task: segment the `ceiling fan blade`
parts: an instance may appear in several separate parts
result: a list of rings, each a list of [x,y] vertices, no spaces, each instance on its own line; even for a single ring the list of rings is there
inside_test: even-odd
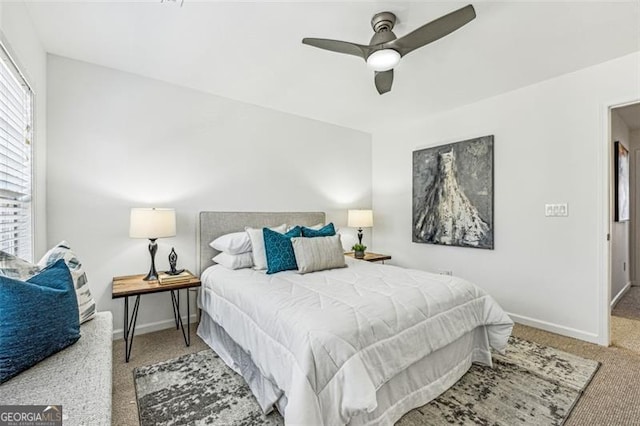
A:
[[[375,72],[375,76],[374,79],[377,90],[381,95],[390,91],[392,86],[393,80],[393,69],[387,71],[381,72]]]
[[[475,11],[472,5],[468,5],[428,23],[406,35],[388,43],[384,46],[396,50],[403,56],[414,50],[439,39],[449,34],[463,26],[472,20],[476,17]]]
[[[366,59],[371,49],[367,46],[354,43],[337,40],[310,38],[303,38],[302,43],[318,48],[335,52],[357,56]]]

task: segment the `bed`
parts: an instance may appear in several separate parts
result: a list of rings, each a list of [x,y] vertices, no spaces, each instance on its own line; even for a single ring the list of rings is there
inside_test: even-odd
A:
[[[513,323],[492,298],[473,284],[459,278],[420,271],[347,259],[348,267],[301,275],[292,270],[271,275],[250,269],[230,270],[211,262],[217,252],[208,245],[213,239],[226,233],[244,230],[244,226],[259,227],[283,224],[311,226],[325,221],[324,213],[259,213],[201,212],[199,223],[199,268],[202,284],[199,303],[202,313],[198,334],[232,369],[243,376],[265,413],[277,407],[287,424],[298,425],[391,425],[407,412],[435,398],[459,380],[474,362],[491,366],[491,348],[501,351],[505,348]]]

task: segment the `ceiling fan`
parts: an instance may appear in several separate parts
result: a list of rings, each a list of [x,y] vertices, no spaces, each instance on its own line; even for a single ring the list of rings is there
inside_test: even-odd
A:
[[[392,31],[396,21],[396,16],[390,12],[380,12],[373,16],[371,23],[374,33],[369,45],[363,45],[344,41],[314,38],[304,38],[301,43],[335,52],[357,56],[363,58],[371,69],[375,71],[374,81],[379,94],[383,94],[391,90],[393,79],[393,69],[399,62],[401,58],[412,51],[437,40],[449,34],[468,23],[476,17],[475,11],[472,5],[469,5],[434,20],[399,38]]]

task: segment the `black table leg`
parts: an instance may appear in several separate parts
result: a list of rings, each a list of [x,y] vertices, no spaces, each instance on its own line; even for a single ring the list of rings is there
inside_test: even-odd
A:
[[[128,331],[127,333],[128,327],[128,296],[124,296],[124,316],[123,323],[124,323],[123,330],[123,336],[125,343],[125,357],[126,363],[128,360],[127,356],[128,348]]]
[[[174,310],[177,314],[176,319],[181,329],[186,346],[190,346],[190,299],[188,294],[189,288],[186,289],[187,293],[187,331],[185,332],[183,321],[180,313],[179,298],[179,290],[175,290],[178,294],[178,296],[175,295],[173,290],[171,291],[172,299],[172,303],[174,307]]]
[[[179,329],[179,318],[180,314],[179,307],[179,297],[176,297],[174,290],[171,290],[172,306],[173,307],[174,319],[176,326],[176,330]],[[179,294],[179,289],[178,292]]]
[[[177,312],[179,318],[180,316],[180,312],[179,308],[180,304],[180,292],[178,289],[176,292],[177,308]],[[176,325],[176,331],[178,328],[178,322]]]
[[[140,295],[137,295],[133,310],[131,317],[131,321],[129,321],[129,312],[128,301],[129,297],[125,295],[124,323],[123,331],[125,343],[125,360],[128,364],[130,358],[137,319],[140,301]]]

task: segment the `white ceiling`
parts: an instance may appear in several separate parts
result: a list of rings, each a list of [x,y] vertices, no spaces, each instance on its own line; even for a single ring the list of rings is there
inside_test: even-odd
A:
[[[369,22],[374,13],[385,10],[395,12],[399,21],[394,31],[398,37],[429,21],[465,5],[457,2],[259,2],[199,2],[185,0],[184,6],[156,1],[134,2],[27,2],[28,10],[47,52],[142,75],[254,104],[370,132],[397,120],[417,118],[495,95],[640,50],[640,2],[597,3],[593,2],[475,2],[477,19],[451,35],[415,51],[404,58],[396,69],[393,90],[382,96],[378,95],[373,84],[373,74],[361,59],[320,50],[300,44],[303,37],[334,38],[366,44],[373,34]]]

